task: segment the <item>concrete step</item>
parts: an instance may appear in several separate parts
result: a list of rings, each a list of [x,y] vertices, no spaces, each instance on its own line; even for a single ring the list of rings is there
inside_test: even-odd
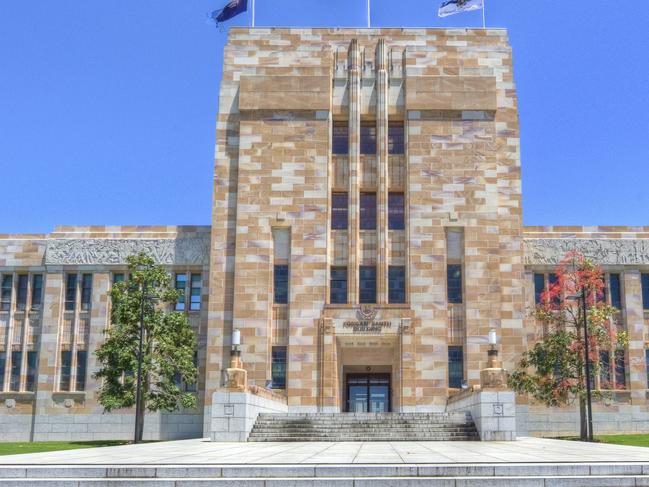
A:
[[[109,485],[182,487],[210,485],[253,487],[305,486],[368,487],[388,486],[401,487],[423,486],[482,487],[494,485],[506,487],[552,487],[579,486],[624,487],[649,485],[649,463],[594,463],[456,464],[418,465],[414,464],[380,465],[331,464],[325,465],[171,465],[167,466],[145,465],[103,465],[81,466],[68,465],[18,466],[0,466],[0,485],[5,486],[48,486],[79,487]]]

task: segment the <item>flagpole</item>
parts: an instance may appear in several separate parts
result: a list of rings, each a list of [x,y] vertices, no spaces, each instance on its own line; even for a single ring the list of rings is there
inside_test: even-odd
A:
[[[486,0],[483,0],[482,16],[483,22],[483,29],[486,29],[486,13],[485,15],[486,7]],[[254,16],[253,17],[254,19]]]
[[[252,0],[252,26],[254,29],[255,25],[255,0]]]
[[[370,6],[370,0],[367,0],[367,27],[370,28],[371,26]]]

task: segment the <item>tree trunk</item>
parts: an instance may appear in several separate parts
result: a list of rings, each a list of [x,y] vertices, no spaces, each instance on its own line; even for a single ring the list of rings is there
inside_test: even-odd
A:
[[[579,399],[580,424],[580,438],[583,442],[588,440],[588,431],[586,411],[586,402],[584,397]]]
[[[137,437],[139,443],[143,440],[143,435],[145,415],[145,410],[146,404],[145,400],[146,392],[148,392],[149,384],[149,379],[148,375],[143,376],[142,391],[140,399],[139,416],[139,427],[137,431]]]

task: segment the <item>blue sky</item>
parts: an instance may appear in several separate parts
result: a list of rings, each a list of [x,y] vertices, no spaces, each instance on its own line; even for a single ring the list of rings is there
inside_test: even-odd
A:
[[[205,22],[205,13],[223,5],[227,0],[2,0],[0,39],[0,233],[34,233],[51,231],[56,224],[210,224],[215,123],[223,47],[227,36]],[[487,0],[487,25],[510,29],[521,120],[524,224],[649,225],[649,1]],[[261,26],[364,26],[366,0],[257,0],[257,24]],[[476,12],[440,19],[435,15],[440,0],[372,0],[373,26],[480,26],[481,14]],[[228,25],[247,25],[247,16],[239,16]]]

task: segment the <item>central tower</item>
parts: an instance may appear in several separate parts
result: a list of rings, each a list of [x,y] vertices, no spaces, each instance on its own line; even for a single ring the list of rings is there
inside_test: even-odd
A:
[[[231,28],[226,48],[219,104],[212,236],[206,401],[223,382],[233,328],[242,331],[242,358],[250,383],[286,394],[291,411],[436,411],[444,408],[450,389],[477,383],[486,358],[487,332],[494,327],[502,338],[504,362],[508,363],[524,350],[522,278],[521,196],[518,116],[510,49],[505,30],[425,29],[253,29]]]

